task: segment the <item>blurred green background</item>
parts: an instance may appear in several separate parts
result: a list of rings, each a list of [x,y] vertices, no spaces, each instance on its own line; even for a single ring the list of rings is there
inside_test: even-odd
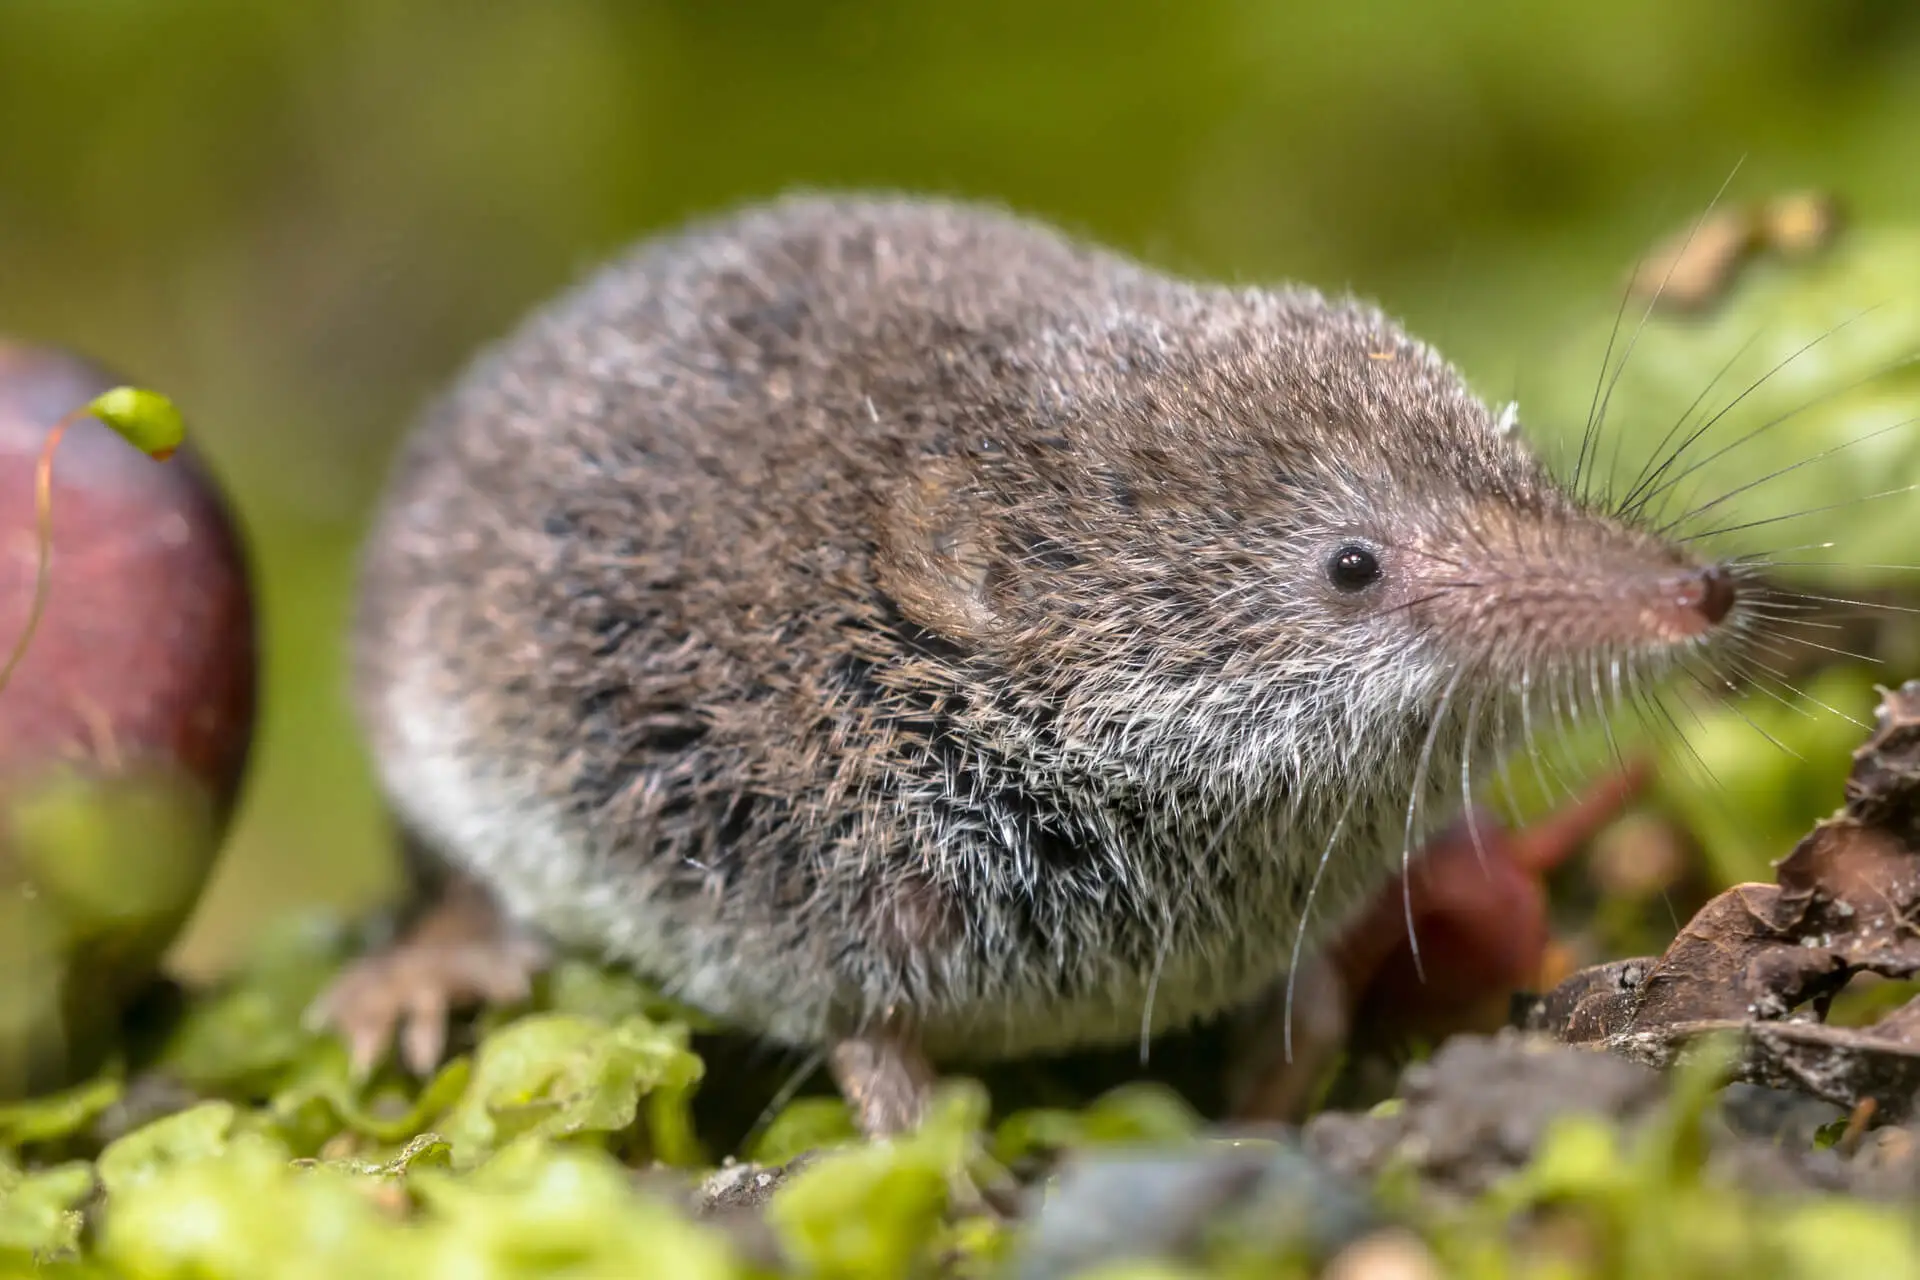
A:
[[[799,186],[881,186],[989,197],[1055,219],[1179,270],[1240,279],[1297,278],[1375,296],[1460,360],[1490,398],[1510,395],[1531,362],[1577,334],[1593,370],[1602,356],[1585,319],[1614,310],[1621,273],[1643,246],[1696,215],[1740,160],[1736,192],[1814,185],[1840,190],[1861,222],[1915,222],[1920,198],[1920,4],[1622,0],[1603,5],[1437,4],[1429,0],[881,3],[535,0],[0,0],[0,333],[72,344],[177,398],[228,481],[256,544],[266,611],[266,713],[244,815],[183,955],[193,967],[215,963],[280,908],[301,901],[368,904],[391,885],[385,837],[345,710],[340,641],[353,548],[399,428],[474,348],[628,239],[714,207]]]

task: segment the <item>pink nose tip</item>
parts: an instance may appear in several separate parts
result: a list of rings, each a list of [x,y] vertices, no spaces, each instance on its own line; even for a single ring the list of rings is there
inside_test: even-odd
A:
[[[1682,608],[1696,612],[1710,624],[1718,624],[1731,611],[1736,600],[1736,590],[1733,576],[1720,566],[1709,566],[1681,581],[1675,596],[1675,603]]]

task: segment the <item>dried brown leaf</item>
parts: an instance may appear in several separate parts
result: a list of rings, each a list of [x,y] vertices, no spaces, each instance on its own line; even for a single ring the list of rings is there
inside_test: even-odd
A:
[[[1617,961],[1578,971],[1523,1011],[1522,1022],[1573,1044],[1599,1046],[1651,1065],[1669,1066],[1706,1035],[1731,1032],[1742,1042],[1735,1074],[1753,1083],[1795,1088],[1848,1107],[1873,1098],[1882,1117],[1905,1118],[1920,1093],[1920,1000],[1864,1028],[1834,1027],[1823,1022],[1829,1000],[1859,972],[1904,979],[1920,974],[1920,680],[1883,696],[1876,729],[1855,754],[1843,811],[1817,825],[1777,866],[1776,884],[1739,884],[1711,900],[1691,919],[1661,957]]]

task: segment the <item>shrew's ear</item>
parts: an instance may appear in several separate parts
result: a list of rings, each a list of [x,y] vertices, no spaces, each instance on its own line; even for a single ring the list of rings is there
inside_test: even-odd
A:
[[[997,623],[989,589],[990,551],[965,474],[951,459],[928,459],[913,476],[901,480],[888,496],[878,518],[875,570],[878,581],[906,618],[936,634],[958,642],[984,640]]]

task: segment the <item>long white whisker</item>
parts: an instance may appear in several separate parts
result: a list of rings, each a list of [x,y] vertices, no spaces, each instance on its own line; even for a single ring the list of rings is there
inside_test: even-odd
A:
[[[1725,502],[1799,469],[1838,454],[1856,445],[1867,442],[1895,430],[1903,429],[1920,421],[1920,417],[1909,418],[1826,449],[1736,487],[1705,503],[1692,508],[1679,517],[1661,525],[1656,534],[1663,537],[1688,520],[1695,519]]]
[[[1435,744],[1446,719],[1452,699],[1466,673],[1466,667],[1461,667],[1443,691],[1418,758],[1413,785],[1408,802],[1403,840],[1402,861],[1403,901],[1409,940],[1416,976],[1422,984],[1426,981],[1414,924],[1411,887],[1411,854],[1416,813],[1425,790],[1429,766]]]
[[[1152,1018],[1162,971],[1171,943],[1171,929],[1163,926],[1154,964],[1149,977],[1140,1026],[1139,1061],[1142,1068],[1148,1067],[1150,1060]]]
[[[1843,501],[1804,509],[1776,516],[1733,525],[1722,526],[1676,538],[1678,543],[1690,543],[1725,534],[1768,525],[1819,513],[1842,509],[1863,503],[1913,492],[1920,488],[1920,484],[1912,484]]]
[[[1590,440],[1597,444],[1613,394],[1637,344],[1671,279],[1699,232],[1720,202],[1744,163],[1744,155],[1736,163],[1689,231],[1680,251],[1670,262],[1666,273],[1642,315],[1630,339],[1583,436],[1580,458],[1584,465]],[[1580,483],[1579,491],[1583,501],[1590,491],[1590,477],[1581,477],[1577,466],[1576,478]],[[1595,463],[1599,459],[1595,450]]]
[[[1645,483],[1651,487],[1642,492],[1629,504],[1623,504],[1616,513],[1626,517],[1643,509],[1647,503],[1711,462],[1769,430],[1804,412],[1912,362],[1909,356],[1874,371],[1855,382],[1828,389],[1701,459],[1697,459],[1664,483],[1654,484],[1689,448],[1747,397],[1805,353],[1878,308],[1877,304],[1856,314],[1813,339],[1785,358],[1705,422],[1667,457]]]
[[[1616,508],[1616,514],[1625,512],[1649,480],[1648,473],[1667,446],[1733,366],[1767,330],[1763,327],[1754,332],[1716,373],[1651,451],[1629,490]]]
[[[1478,860],[1484,872],[1488,865],[1487,853],[1478,822],[1471,775],[1472,763],[1476,747],[1475,736],[1483,695],[1477,692],[1469,705],[1466,730],[1466,749],[1462,752],[1461,769],[1461,796],[1464,816]]]
[[[1346,823],[1356,792],[1350,791],[1344,803],[1311,879],[1304,901],[1290,960],[1284,1000],[1283,1025],[1283,1060],[1290,1065],[1293,1060],[1293,1013],[1298,973],[1311,910],[1323,877]]]
[[[1878,609],[1894,612],[1920,614],[1920,608],[1898,605],[1888,602],[1868,601],[1773,589],[1763,593],[1770,597],[1841,605],[1859,608]]]
[[[757,1140],[776,1116],[789,1104],[806,1082],[825,1062],[827,1052],[823,1049],[815,1049],[804,1058],[799,1068],[783,1083],[766,1105],[741,1143],[741,1149],[745,1150]]]

